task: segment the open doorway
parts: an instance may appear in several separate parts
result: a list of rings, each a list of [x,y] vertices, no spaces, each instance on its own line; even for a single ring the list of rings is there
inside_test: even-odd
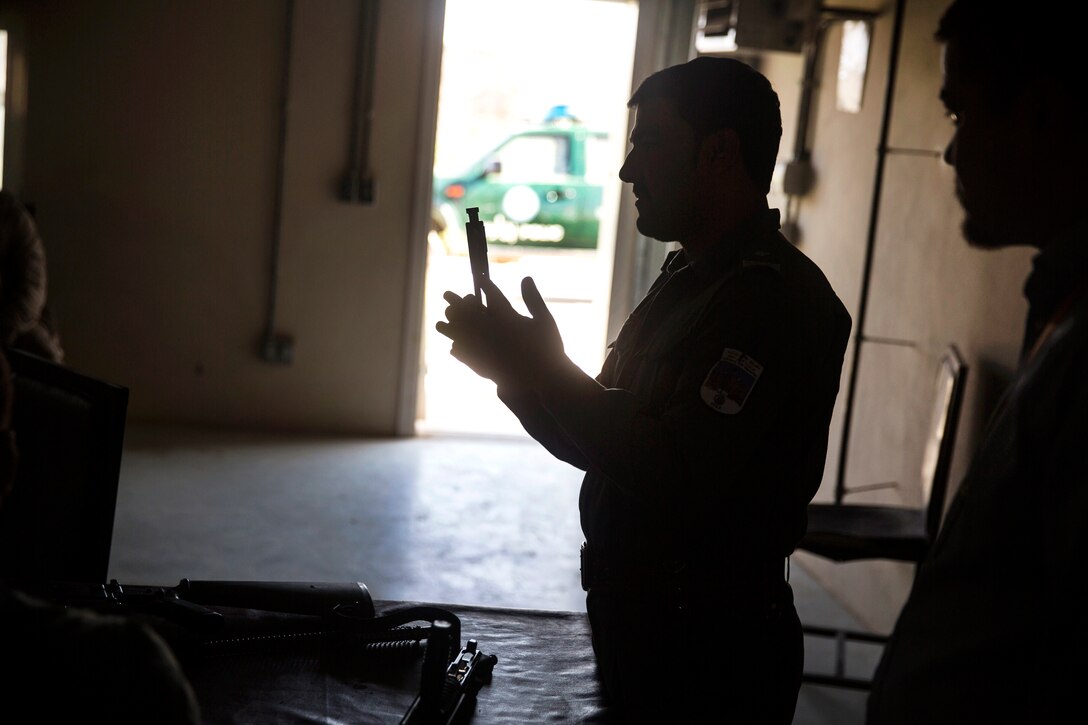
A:
[[[467,208],[478,207],[487,232],[491,277],[520,311],[526,312],[520,296],[520,279],[532,275],[558,322],[569,357],[589,374],[596,374],[604,358],[620,187],[617,175],[625,149],[638,9],[636,0],[446,0],[442,63],[434,153],[434,185],[424,298],[417,433],[466,433],[524,436],[518,420],[496,399],[492,382],[480,378],[449,355],[450,341],[434,330],[446,307],[441,295],[448,289],[463,294],[472,290],[464,228]]]

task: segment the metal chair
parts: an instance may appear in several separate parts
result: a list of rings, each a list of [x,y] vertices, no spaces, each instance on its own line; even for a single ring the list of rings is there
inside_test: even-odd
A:
[[[923,501],[921,507],[835,503],[811,503],[808,508],[808,528],[797,548],[837,562],[882,559],[919,564],[937,534],[944,508],[951,460],[968,368],[955,345],[951,345],[941,358],[937,375],[929,436],[925,448],[921,474]],[[849,641],[877,644],[886,643],[886,636],[869,632],[818,626],[805,624],[803,628],[805,635],[832,638],[836,644],[835,673],[827,674],[807,671],[802,675],[805,682],[864,690],[870,687],[869,679],[847,676],[845,661],[846,646]],[[853,493],[882,485],[853,488]]]

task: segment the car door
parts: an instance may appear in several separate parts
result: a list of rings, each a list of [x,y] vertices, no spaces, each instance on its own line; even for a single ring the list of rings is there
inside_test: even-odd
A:
[[[597,247],[604,186],[608,173],[609,138],[606,133],[581,128],[573,133],[571,165],[573,191],[578,203],[578,212],[575,221],[566,225],[565,247],[593,249]]]
[[[565,246],[568,228],[576,225],[579,218],[578,180],[571,172],[571,139],[569,133],[545,132],[528,132],[512,136],[485,159],[483,178],[468,189],[464,203],[466,207],[478,206],[491,240],[524,246]]]

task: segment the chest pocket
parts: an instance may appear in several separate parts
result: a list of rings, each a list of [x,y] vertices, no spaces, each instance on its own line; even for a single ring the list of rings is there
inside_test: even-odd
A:
[[[705,316],[711,302],[727,280],[734,275],[731,273],[720,278],[691,298],[678,302],[652,334],[652,339],[646,341],[645,353],[648,358],[658,360],[662,358],[688,338]]]

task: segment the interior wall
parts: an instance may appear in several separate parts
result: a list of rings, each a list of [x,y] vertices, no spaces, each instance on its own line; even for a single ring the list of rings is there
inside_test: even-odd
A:
[[[24,175],[16,193],[34,205],[48,256],[50,301],[71,367],[130,387],[130,420],[383,435],[394,433],[406,317],[404,286],[413,239],[410,231],[417,121],[421,116],[419,87],[427,13],[441,12],[441,0],[380,3],[370,158],[378,199],[371,205],[341,202],[335,191],[347,167],[358,2],[354,0],[296,0],[294,5],[276,330],[294,337],[293,364],[269,364],[257,355],[265,321],[272,237],[287,2],[258,0],[133,3],[122,0],[9,0],[25,25],[29,67],[29,96]]]
[[[1026,310],[1020,288],[1030,268],[1031,250],[983,251],[969,248],[960,232],[962,213],[954,195],[954,173],[940,158],[952,131],[939,100],[940,46],[932,37],[947,0],[906,0],[881,191],[877,212],[868,303],[860,339],[856,398],[845,461],[845,487],[894,482],[887,488],[847,495],[846,502],[922,505],[921,459],[939,357],[949,343],[957,344],[970,368],[949,483],[951,497],[964,474],[984,422],[1014,368]],[[883,81],[892,44],[893,2],[876,22],[862,114],[852,120],[833,106],[839,35],[830,32],[821,74],[813,158],[818,178],[816,191],[802,203],[800,221],[806,244],[848,304],[857,326],[865,235],[857,233],[869,224],[869,207],[879,134],[872,134],[883,107]],[[914,567],[888,562],[860,562],[838,565],[801,552],[796,556],[873,629],[890,630],[909,590]],[[826,477],[819,499],[832,499],[835,477]],[[854,169],[828,178],[836,164]],[[845,221],[850,233],[843,239],[836,231]],[[849,134],[854,124],[864,124],[864,133]],[[841,409],[849,380],[844,376]],[[843,435],[840,409],[838,435]]]
[[[842,37],[842,23],[837,21],[825,22],[819,34],[819,50],[816,59],[806,142],[813,172],[812,189],[798,200],[796,210],[798,234],[794,241],[822,270],[850,313],[852,320],[852,339],[847,349],[840,381],[840,388],[830,428],[824,478],[816,500],[827,500],[832,497],[838,470],[848,388],[859,314],[865,250],[867,240],[888,67],[887,54],[892,35],[892,22],[888,16],[880,15],[873,22],[871,47],[862,106],[858,114],[836,111],[835,94],[837,89],[838,55]]]

